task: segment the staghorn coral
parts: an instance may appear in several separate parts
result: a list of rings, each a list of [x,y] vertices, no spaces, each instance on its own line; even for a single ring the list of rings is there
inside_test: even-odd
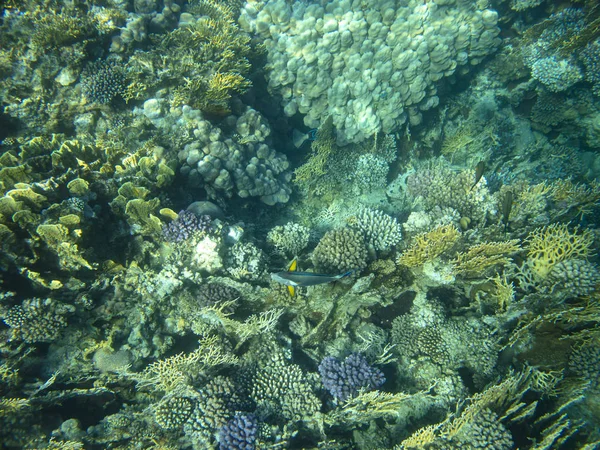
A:
[[[329,273],[343,273],[354,270],[360,270],[366,267],[367,251],[362,236],[357,232],[348,228],[333,230],[326,233],[319,242],[312,255],[312,261],[318,271]]]
[[[439,226],[429,232],[420,234],[414,237],[410,247],[401,254],[398,258],[396,263],[409,267],[421,266],[426,262],[433,260],[451,248],[461,235],[455,226],[451,225]]]

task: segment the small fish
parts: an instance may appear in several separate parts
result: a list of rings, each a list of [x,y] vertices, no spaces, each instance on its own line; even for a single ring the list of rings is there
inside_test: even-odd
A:
[[[292,140],[295,148],[300,148],[307,140],[312,141],[316,140],[317,134],[318,129],[310,129],[307,133],[303,133],[296,129],[293,130]]]
[[[504,224],[504,231],[506,232],[508,228],[509,223],[509,219],[513,204],[513,192],[508,190],[502,201],[502,212],[503,214],[502,221]]]
[[[295,297],[297,287],[304,287],[311,286],[333,282],[339,280],[352,274],[354,271],[349,271],[343,274],[337,275],[331,275],[308,272],[301,272],[297,271],[297,261],[295,258],[286,272],[284,271],[271,274],[271,279],[281,284],[286,285],[290,296]]]
[[[471,190],[476,186],[482,177],[485,171],[486,167],[485,161],[481,160],[483,161],[479,161],[475,168],[476,173],[475,174],[475,181],[471,188],[469,189]]]

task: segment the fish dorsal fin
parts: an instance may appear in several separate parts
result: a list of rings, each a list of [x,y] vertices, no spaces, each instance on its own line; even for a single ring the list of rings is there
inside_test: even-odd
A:
[[[297,271],[297,258],[294,258],[294,259],[291,263],[288,269],[288,272],[293,272]]]

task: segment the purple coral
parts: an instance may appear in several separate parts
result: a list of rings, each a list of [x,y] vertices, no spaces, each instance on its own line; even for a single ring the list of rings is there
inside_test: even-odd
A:
[[[256,417],[252,414],[246,414],[237,412],[233,418],[220,428],[218,438],[219,450],[254,450],[257,436],[258,426]]]
[[[206,231],[210,228],[211,223],[211,219],[209,215],[196,216],[193,212],[186,210],[181,210],[176,219],[169,223],[163,226],[162,230],[164,239],[170,242],[179,242],[187,239],[192,236],[192,233]]]
[[[335,399],[342,402],[356,395],[361,387],[370,390],[380,387],[386,380],[382,372],[378,369],[370,366],[366,359],[360,354],[352,353],[342,362],[333,357],[325,357],[321,362],[318,369],[324,386],[331,394]]]

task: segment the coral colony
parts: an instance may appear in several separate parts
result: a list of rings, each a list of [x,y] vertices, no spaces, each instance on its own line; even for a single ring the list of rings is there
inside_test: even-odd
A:
[[[592,450],[600,447],[600,255],[600,8],[593,0],[330,0],[61,0],[45,1],[3,1],[0,41],[0,441],[5,448],[68,449],[350,449],[373,450],[446,449]]]

